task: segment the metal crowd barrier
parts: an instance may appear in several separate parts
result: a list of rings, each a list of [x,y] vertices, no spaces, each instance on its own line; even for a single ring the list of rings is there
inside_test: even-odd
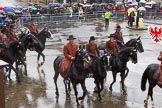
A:
[[[51,15],[47,14],[49,15],[42,15],[31,17],[20,17],[19,20],[19,26],[26,25],[30,24],[31,20],[34,20],[38,25],[42,25],[46,24],[48,25],[59,22],[70,21],[85,21],[89,20],[94,19],[104,20],[104,12],[95,12],[91,14],[84,13],[84,15],[82,16],[77,15],[79,14],[72,14],[74,15],[69,14],[65,14]],[[126,12],[122,12],[118,11],[114,12],[112,10],[110,19],[112,20],[116,20],[121,19],[119,20],[123,21],[127,19]],[[149,12],[145,13],[141,16],[139,16],[145,19],[153,19],[151,20],[161,19],[162,17],[162,13],[154,12]]]

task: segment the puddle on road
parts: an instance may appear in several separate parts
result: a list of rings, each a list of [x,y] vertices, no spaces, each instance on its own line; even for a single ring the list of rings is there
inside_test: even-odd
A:
[[[116,23],[109,23],[111,24],[108,31],[104,31],[104,27],[102,32],[95,32],[96,25],[90,24],[83,24],[79,23],[82,25],[77,24],[77,28],[68,28],[65,30],[60,30],[58,36],[61,34],[63,35],[59,37],[62,40],[58,42],[53,42],[51,41],[47,42],[47,48],[44,52],[46,56],[46,61],[43,67],[40,68],[38,72],[37,68],[36,59],[37,54],[32,52],[28,52],[27,60],[28,76],[21,76],[21,84],[16,83],[14,77],[16,76],[12,72],[13,83],[8,83],[5,85],[6,93],[5,92],[6,98],[6,108],[76,108],[75,96],[73,90],[71,93],[71,98],[67,100],[64,87],[62,78],[60,76],[58,79],[59,90],[60,94],[59,98],[56,98],[55,91],[55,87],[53,81],[54,70],[53,69],[53,62],[54,58],[62,52],[63,44],[67,42],[66,39],[69,34],[73,34],[79,39],[75,41],[87,42],[91,35],[98,37],[97,41],[101,41],[101,38],[107,40],[108,40],[107,36],[115,31]],[[134,64],[128,65],[130,69],[129,77],[126,79],[127,91],[128,89],[127,95],[123,95],[120,90],[120,86],[119,82],[120,78],[118,75],[117,81],[114,85],[112,94],[109,90],[108,86],[112,81],[112,77],[111,72],[108,72],[107,80],[106,84],[105,89],[102,94],[103,102],[99,102],[96,94],[93,93],[94,87],[93,79],[87,79],[86,82],[87,88],[90,93],[86,97],[84,101],[80,101],[81,105],[80,108],[143,108],[143,100],[145,99],[147,92],[143,93],[140,89],[140,78],[145,66],[147,65],[147,58],[144,54],[140,54],[139,58],[140,58],[143,67],[136,67]],[[160,46],[153,46],[153,44],[148,44],[148,40],[145,40],[145,37],[147,37],[147,31],[132,31],[123,27],[127,24],[123,23],[121,24],[122,28],[123,35],[129,35],[124,37],[124,40],[127,41],[132,38],[136,38],[138,34],[139,35],[143,35],[142,40],[146,49],[148,55],[153,53],[150,50],[148,53],[148,49],[151,50],[157,49],[157,52],[160,48]],[[160,99],[155,101],[159,104],[155,106],[160,105],[162,99],[158,95],[159,91],[157,88],[154,97]],[[80,86],[77,86],[78,90],[79,96],[83,94]],[[155,62],[157,61],[152,59],[148,62]],[[141,64],[137,64],[137,66],[141,66]],[[134,71],[138,68],[138,72]],[[155,53],[152,58],[156,56]],[[141,57],[143,60],[142,62]]]

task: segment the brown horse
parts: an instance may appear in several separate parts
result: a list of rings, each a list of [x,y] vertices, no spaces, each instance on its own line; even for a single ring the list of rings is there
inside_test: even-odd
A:
[[[149,96],[151,97],[152,104],[152,108],[156,108],[155,107],[153,100],[153,89],[157,84],[161,89],[162,87],[162,86],[157,83],[158,82],[159,70],[157,70],[161,67],[160,66],[159,64],[152,64],[148,65],[143,74],[141,81],[141,90],[144,91],[146,90],[146,83],[148,79],[149,86],[148,90],[148,94],[146,100],[144,100],[144,106],[147,107]]]

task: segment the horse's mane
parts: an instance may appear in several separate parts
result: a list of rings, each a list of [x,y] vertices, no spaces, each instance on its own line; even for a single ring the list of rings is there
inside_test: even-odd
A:
[[[132,43],[137,41],[137,39],[136,38],[129,40],[126,44],[126,46]]]
[[[133,49],[133,47],[129,47],[121,49],[118,53],[118,55],[122,55],[129,51]]]
[[[43,28],[40,32],[39,34],[42,34],[46,29],[47,28]]]

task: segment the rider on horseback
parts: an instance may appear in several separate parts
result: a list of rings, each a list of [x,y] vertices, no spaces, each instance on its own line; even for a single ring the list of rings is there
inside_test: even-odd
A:
[[[37,36],[39,32],[37,27],[33,19],[31,22],[30,28],[29,28],[31,33],[36,36]]]
[[[74,38],[75,40],[76,38],[75,39],[73,35],[69,35],[69,37],[70,38],[66,39],[70,41],[65,45],[64,44],[63,52],[65,57],[60,64],[60,70],[64,75],[64,77],[68,77],[68,73],[70,72],[68,72],[70,68],[72,60],[76,59],[75,58],[75,55],[78,50],[78,44],[74,42]]]
[[[117,25],[116,28],[116,30],[114,34],[114,38],[115,38],[119,46],[119,44],[124,44],[124,42],[122,34],[120,25]]]
[[[13,24],[9,25],[6,29],[7,41],[7,43],[8,45],[14,41],[19,39],[17,37],[16,35],[16,32],[14,30],[14,25]]]
[[[116,40],[115,41],[114,34],[110,34],[109,38],[111,39],[106,43],[106,51],[111,54],[109,61],[111,67],[113,58],[115,56],[116,52],[118,52],[119,47]]]
[[[93,60],[96,58],[94,57],[99,57],[99,51],[97,47],[97,44],[95,42],[95,37],[93,36],[91,36],[89,42],[89,44],[87,46],[87,51],[90,56],[92,59]],[[87,77],[91,77],[92,75],[91,76],[92,71],[91,73],[91,68],[89,68],[89,74],[87,74]],[[85,65],[87,68],[91,66],[93,64],[91,63],[86,63]]]
[[[89,42],[88,47],[87,45],[87,50],[89,54],[91,57],[92,58],[96,57],[94,56],[99,56],[99,51],[97,47],[97,44],[95,42],[95,37],[93,36],[91,36]]]

